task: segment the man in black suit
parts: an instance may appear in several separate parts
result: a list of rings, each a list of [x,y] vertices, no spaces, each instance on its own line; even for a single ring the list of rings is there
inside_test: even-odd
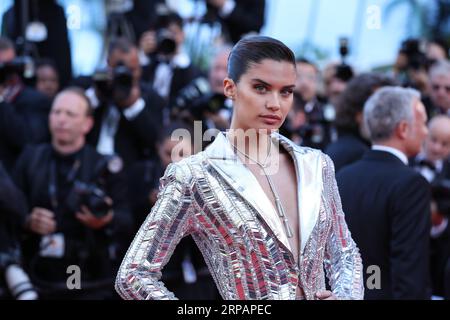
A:
[[[420,101],[420,95],[416,90],[397,87],[384,87],[376,92],[366,103],[364,109],[364,119],[373,147],[358,161],[342,169],[337,176],[337,180],[344,210],[349,228],[359,248],[368,274],[364,274],[366,286],[365,299],[430,299],[429,280],[430,188],[426,180],[418,173],[407,166],[409,157],[415,156],[420,150],[427,133],[425,108]]]
[[[188,85],[193,80],[201,74],[199,70],[192,64],[190,58],[182,49],[185,38],[185,34],[183,28],[183,20],[178,14],[168,11],[162,11],[158,15],[154,25],[150,26],[149,30],[143,34],[141,41],[141,49],[147,54],[146,58],[141,61],[145,65],[143,68],[143,80],[154,88],[160,96],[166,99],[170,106],[180,90]]]

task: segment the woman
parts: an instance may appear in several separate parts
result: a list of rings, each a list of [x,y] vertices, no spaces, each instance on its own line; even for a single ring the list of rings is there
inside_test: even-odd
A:
[[[205,151],[170,166],[162,179],[158,200],[134,240],[117,275],[116,289],[124,299],[170,299],[175,297],[159,281],[161,270],[168,261],[177,243],[186,235],[192,235],[203,255],[223,299],[361,299],[363,295],[362,266],[359,253],[346,226],[335,181],[333,165],[330,159],[319,151],[300,147],[275,132],[282,124],[291,107],[293,90],[296,79],[295,59],[292,51],[279,41],[267,37],[253,36],[239,41],[229,55],[228,76],[224,81],[224,94],[235,102],[231,126],[227,134],[220,133]],[[324,264],[327,271],[333,292],[325,290]]]

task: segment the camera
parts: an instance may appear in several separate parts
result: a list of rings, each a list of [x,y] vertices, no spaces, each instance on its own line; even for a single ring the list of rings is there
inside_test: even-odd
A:
[[[24,76],[26,64],[25,60],[21,58],[16,58],[10,62],[0,63],[0,84],[2,84],[6,82],[10,77],[14,75],[18,75],[22,77]]]
[[[191,108],[193,103],[198,99],[208,94],[211,90],[210,85],[207,79],[202,77],[200,77],[195,79],[188,85],[182,89],[180,91],[176,98],[172,109],[177,110],[182,110]]]
[[[108,198],[105,192],[100,187],[95,184],[91,184],[76,180],[74,183],[74,185],[66,200],[68,206],[72,212],[80,212],[82,205],[86,206],[92,213],[94,215],[99,218],[105,216],[112,208],[112,204],[106,199]]]
[[[427,69],[430,63],[425,54],[425,43],[417,39],[406,39],[401,45],[400,52],[406,56],[407,60],[406,69],[413,70],[419,70],[423,68]]]
[[[156,52],[157,54],[166,55],[172,55],[176,52],[176,48],[177,46],[173,36],[171,32],[167,29],[162,29],[158,30],[156,34],[157,44]]]
[[[354,75],[354,73],[352,67],[345,63],[346,58],[350,52],[349,46],[349,42],[348,38],[344,37],[343,37],[339,39],[339,54],[341,58],[341,64],[336,67],[335,76],[339,79],[345,82],[348,82]]]
[[[38,294],[32,284],[29,277],[22,268],[17,264],[9,264],[5,269],[5,277],[6,283],[10,293],[14,299],[19,300],[38,300]]]
[[[133,85],[133,74],[130,68],[129,68],[121,61],[116,67],[111,70],[98,70],[94,73],[93,77],[94,85],[98,91],[101,96],[100,98],[106,100],[112,98],[116,101],[121,101],[125,100],[130,96]]]

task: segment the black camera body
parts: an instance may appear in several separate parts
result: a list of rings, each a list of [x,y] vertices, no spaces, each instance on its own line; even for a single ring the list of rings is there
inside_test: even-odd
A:
[[[128,68],[125,64],[121,62],[115,67],[111,70],[99,70],[94,73],[93,78],[94,85],[97,90],[101,96],[100,99],[106,100],[110,100],[121,101],[126,100],[130,96],[133,85],[133,74],[130,68]]]
[[[18,75],[22,77],[24,76],[26,64],[25,60],[20,58],[16,58],[10,62],[0,63],[0,84],[2,84],[7,81],[10,76],[14,75]]]
[[[424,45],[420,40],[416,39],[406,39],[401,45],[400,52],[404,54],[407,58],[407,64],[406,69],[413,70],[419,70],[422,68],[428,68],[430,62],[427,58],[424,52],[425,51],[423,47]]]
[[[175,40],[172,34],[168,29],[163,28],[158,30],[157,29],[156,35],[157,45],[156,50],[156,54],[158,54],[166,56],[174,55],[175,54],[177,45]]]
[[[112,208],[112,204],[107,201],[107,196],[103,189],[101,189],[98,185],[94,184],[86,183],[78,180],[74,182],[73,187],[66,200],[67,205],[72,212],[81,212],[81,206],[85,206],[97,217],[102,217],[106,215]]]

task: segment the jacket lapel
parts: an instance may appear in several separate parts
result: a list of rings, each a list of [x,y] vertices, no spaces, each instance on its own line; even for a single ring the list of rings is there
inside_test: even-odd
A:
[[[235,154],[229,142],[223,133],[219,133],[213,142],[205,151],[208,160],[214,168],[227,182],[230,186],[252,206],[271,229],[277,238],[292,252],[285,230],[276,210],[257,180],[248,168],[246,168]],[[283,136],[276,133],[271,136],[276,144],[278,141],[289,153],[294,161],[297,179],[297,194],[301,242],[300,245],[300,254],[302,254],[316,224],[320,210],[323,186],[322,171],[322,160],[321,153],[307,148],[300,148]]]
[[[300,226],[301,244],[301,249],[300,254],[303,254],[307,242],[317,222],[320,210],[323,185],[322,157],[320,152],[307,148],[301,148],[283,136],[275,133],[273,137],[278,140],[283,147],[289,152],[294,161],[297,177],[297,195]]]
[[[291,251],[291,248],[282,224],[274,207],[257,180],[248,168],[244,166],[239,158],[235,154],[229,142],[223,133],[219,133],[216,137],[214,141],[205,151],[208,160],[214,168],[236,192],[254,208],[258,214],[267,224],[279,240]]]

